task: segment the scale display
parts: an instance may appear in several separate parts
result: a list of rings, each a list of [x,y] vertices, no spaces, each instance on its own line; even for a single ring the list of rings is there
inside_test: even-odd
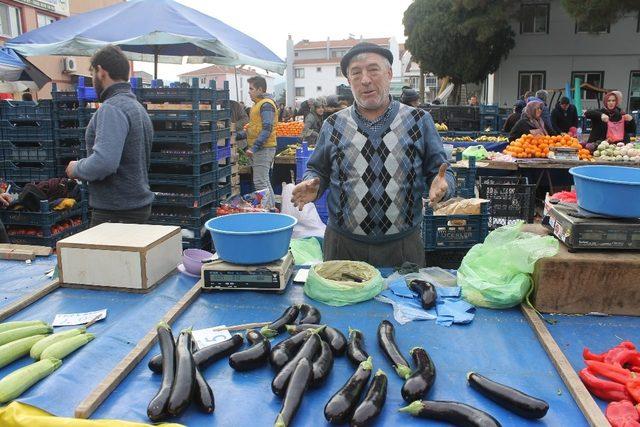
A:
[[[290,253],[278,261],[270,264],[258,266],[246,266],[236,265],[224,262],[214,262],[204,265],[202,271],[202,285],[204,290],[248,290],[271,291],[281,292],[285,289],[293,273],[293,258]]]

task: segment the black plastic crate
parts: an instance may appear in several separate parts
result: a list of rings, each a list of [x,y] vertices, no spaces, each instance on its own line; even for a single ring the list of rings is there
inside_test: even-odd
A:
[[[196,88],[179,88],[163,87],[161,88],[144,88],[136,89],[135,92],[140,102],[191,102],[195,103],[202,102],[216,102],[229,100],[229,89],[220,89],[220,90],[209,88],[204,89]]]
[[[86,127],[69,127],[65,128],[54,128],[54,138],[57,140],[73,140],[84,141],[85,137]]]
[[[217,193],[211,184],[200,188],[194,188],[166,185],[152,185],[151,189],[155,194],[154,205],[163,205],[182,206],[188,208],[196,208],[208,205],[216,201],[217,197]]]
[[[219,205],[221,201],[223,201],[230,197],[232,195],[233,191],[232,183],[229,182],[218,186],[216,194],[217,202],[216,204]]]
[[[176,149],[166,148],[159,151],[153,151],[151,154],[151,165],[174,164],[178,164],[182,165],[186,164],[199,166],[215,162],[215,152],[209,144],[210,151],[191,151]]]
[[[149,178],[150,184],[159,185],[173,185],[182,186],[201,187],[212,183],[216,180],[217,174],[215,169],[197,174],[171,173],[176,171],[153,171],[154,165],[152,165],[152,170],[149,174]]]
[[[211,204],[206,206],[198,208],[187,208],[174,206],[152,205],[152,211],[148,223],[152,224],[171,225],[194,228],[199,228],[203,226],[206,221],[215,216],[214,205]]]
[[[41,235],[22,235],[9,234],[9,241],[14,244],[33,245],[44,246],[55,248],[58,241],[84,230],[88,228],[89,222],[84,222],[79,225],[67,229],[59,233],[46,235],[44,233]],[[11,231],[9,227],[7,227],[7,234]]]
[[[459,269],[463,259],[469,251],[468,247],[463,249],[451,249],[445,250],[425,251],[425,261],[427,267],[438,267],[446,269]]]
[[[185,121],[193,123],[196,122],[213,122],[217,120],[223,120],[218,118],[219,115],[217,110],[148,110],[148,115],[152,121]]]
[[[0,218],[5,225],[20,225],[27,226],[50,227],[69,218],[76,217],[87,219],[88,215],[88,203],[86,198],[79,201],[74,208],[68,210],[60,211],[53,210],[54,205],[45,199],[40,202],[40,212],[31,212],[5,209],[0,211]]]
[[[58,102],[74,103],[78,103],[77,91],[57,91],[55,87],[53,87],[51,93],[54,104]]]
[[[464,198],[471,198],[475,197],[475,184],[477,172],[475,157],[470,157],[468,161],[469,167],[455,167],[455,163],[451,168],[456,180],[456,196]]]
[[[499,113],[499,109],[498,105],[480,105],[479,107],[479,111],[481,115],[498,115]]]
[[[480,119],[471,119],[455,118],[453,119],[448,119],[446,122],[449,130],[454,131],[478,131],[480,128]]]
[[[4,119],[0,121],[0,131],[4,140],[19,141],[49,141],[53,140],[53,135],[52,120],[30,120],[26,121],[18,120],[8,120]]]
[[[18,162],[43,162],[55,160],[55,152],[53,142],[14,141],[0,141],[0,149],[4,160]]]
[[[423,220],[423,234],[425,250],[456,249],[470,248],[476,244],[482,243],[489,232],[488,224],[489,222],[489,203],[483,203],[481,207],[481,213],[477,215],[433,215],[433,211],[429,207],[425,208],[425,214]]]
[[[52,106],[51,102],[46,100],[38,102],[26,101],[20,101],[4,100],[0,102],[0,117],[9,120],[29,121],[50,120],[51,116]]]
[[[64,142],[68,141],[55,141],[55,154],[56,160],[60,158],[81,158],[86,157],[87,153],[86,146],[85,144],[76,140],[69,140],[70,143],[72,141],[76,143],[68,144]]]
[[[522,220],[528,223],[533,223],[535,212],[535,184],[529,184],[527,177],[493,176],[479,178],[479,196],[491,201],[489,212],[490,216],[489,221],[489,228],[492,230],[502,226],[511,224]]]
[[[11,181],[19,183],[24,183],[41,181],[56,177],[56,169],[54,161],[46,162],[20,162],[4,161],[3,166],[6,181]]]

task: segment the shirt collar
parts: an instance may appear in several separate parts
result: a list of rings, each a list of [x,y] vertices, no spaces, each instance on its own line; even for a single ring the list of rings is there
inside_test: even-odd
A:
[[[394,105],[394,100],[389,95],[390,102],[388,107],[384,113],[372,120],[367,119],[361,114],[358,108],[357,103],[354,102],[354,108],[355,112],[359,119],[365,123],[370,125],[374,125],[386,120],[389,116]]]

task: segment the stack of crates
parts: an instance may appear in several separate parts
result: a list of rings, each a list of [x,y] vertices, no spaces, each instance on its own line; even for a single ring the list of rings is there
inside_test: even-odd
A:
[[[518,221],[524,221],[528,223],[533,223],[535,212],[535,184],[529,184],[527,177],[493,176],[479,178],[479,194],[481,198],[490,200],[491,204],[489,212],[489,229],[493,230],[505,225],[510,225]]]
[[[235,138],[236,133],[235,130],[235,124],[232,123],[231,128],[232,135],[231,138],[231,156],[230,160],[231,164],[231,193],[235,195],[241,194],[240,183],[240,177],[238,160],[239,158],[238,147],[237,142]]]
[[[183,247],[207,248],[211,241],[204,227],[205,222],[213,217],[220,200],[227,198],[232,193],[231,174],[232,170],[231,155],[229,88],[226,81],[222,90],[217,90],[214,81],[209,88],[199,89],[197,77],[190,87],[156,87],[135,89],[136,96],[146,107],[154,126],[154,131],[149,178],[151,189],[156,194],[149,223],[181,226],[183,230]]]
[[[54,146],[51,116],[51,103],[47,101],[42,101],[38,103],[29,101],[6,101],[0,101],[0,146],[3,176],[5,180],[21,184],[49,179],[56,176],[54,156]]]
[[[308,162],[313,150],[308,148],[306,141],[303,141],[301,147],[296,150],[296,184],[301,182],[304,176]],[[323,223],[327,224],[329,215],[327,203],[327,197],[329,193],[328,188],[314,203],[319,216]]]
[[[480,105],[480,131],[499,131],[499,107],[496,105]]]

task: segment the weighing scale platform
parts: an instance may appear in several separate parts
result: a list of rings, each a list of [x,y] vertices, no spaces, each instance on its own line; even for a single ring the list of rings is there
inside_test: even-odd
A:
[[[276,292],[280,293],[284,291],[292,276],[294,264],[292,255],[289,251],[283,258],[272,263],[259,265],[241,265],[228,263],[224,261],[219,260],[203,265],[202,270],[202,282],[203,290],[247,290]]]

